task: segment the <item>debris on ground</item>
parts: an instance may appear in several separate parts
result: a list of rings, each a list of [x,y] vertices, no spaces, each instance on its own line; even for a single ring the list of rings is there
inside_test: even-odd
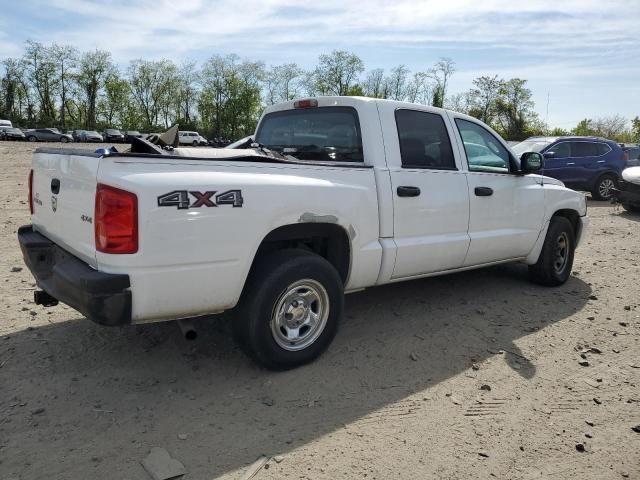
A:
[[[154,480],[166,480],[178,478],[186,474],[187,472],[183,464],[171,457],[169,453],[165,449],[158,447],[153,447],[150,452],[141,463],[144,468]]]
[[[264,456],[260,456],[254,463],[249,466],[241,478],[241,480],[249,480],[253,478],[268,462],[268,458]]]
[[[409,356],[411,360],[416,361],[418,360],[418,356],[413,352],[411,352]]]
[[[480,388],[480,390],[487,391],[491,391],[491,386],[490,386],[487,384],[483,384]]]

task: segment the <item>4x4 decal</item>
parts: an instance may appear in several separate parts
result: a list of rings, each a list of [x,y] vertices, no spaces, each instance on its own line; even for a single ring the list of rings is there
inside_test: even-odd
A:
[[[207,191],[203,192],[183,190],[175,190],[157,197],[158,207],[176,207],[179,209],[184,209],[204,207],[217,207],[223,205],[231,205],[234,207],[243,207],[243,199],[241,190],[230,190],[216,195],[216,191]]]

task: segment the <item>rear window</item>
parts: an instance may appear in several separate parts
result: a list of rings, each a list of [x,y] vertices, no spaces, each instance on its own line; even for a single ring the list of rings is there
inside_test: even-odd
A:
[[[364,162],[360,128],[357,113],[352,107],[321,107],[317,108],[290,110],[268,113],[262,120],[257,131],[255,141],[269,149],[291,155],[302,160],[349,162]]]
[[[606,144],[602,143],[598,143],[597,145],[598,151],[598,155],[604,155],[611,151],[611,148]]]

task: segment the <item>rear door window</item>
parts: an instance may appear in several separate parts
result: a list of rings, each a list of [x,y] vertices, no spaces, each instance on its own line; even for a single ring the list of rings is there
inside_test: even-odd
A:
[[[451,143],[442,115],[426,112],[402,109],[397,110],[395,114],[401,154],[401,163],[404,168],[416,168],[456,170]]]
[[[586,157],[592,157],[599,156],[598,149],[598,144],[591,142],[572,142],[573,157],[579,158]]]
[[[257,130],[255,141],[269,149],[287,154],[302,160],[346,162],[364,162],[359,119],[355,109],[351,107],[316,107],[314,108],[288,110],[270,113],[264,116]]]

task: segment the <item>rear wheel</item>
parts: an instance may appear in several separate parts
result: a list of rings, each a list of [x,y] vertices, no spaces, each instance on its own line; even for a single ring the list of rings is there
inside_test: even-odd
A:
[[[606,174],[598,178],[591,193],[594,200],[604,201],[609,200],[613,197],[615,186],[616,177],[611,174]]]
[[[298,249],[286,249],[274,253],[265,258],[257,260],[248,279],[233,320],[233,335],[245,352],[265,367],[275,370],[285,370],[311,362],[325,350],[334,338],[342,315],[344,299],[342,280],[333,266],[324,257]]]
[[[569,277],[571,272],[574,258],[575,244],[575,233],[572,225],[569,220],[563,217],[552,217],[545,239],[539,258],[536,264],[529,266],[529,272],[531,280],[539,284],[547,286],[556,286],[564,284]]]

